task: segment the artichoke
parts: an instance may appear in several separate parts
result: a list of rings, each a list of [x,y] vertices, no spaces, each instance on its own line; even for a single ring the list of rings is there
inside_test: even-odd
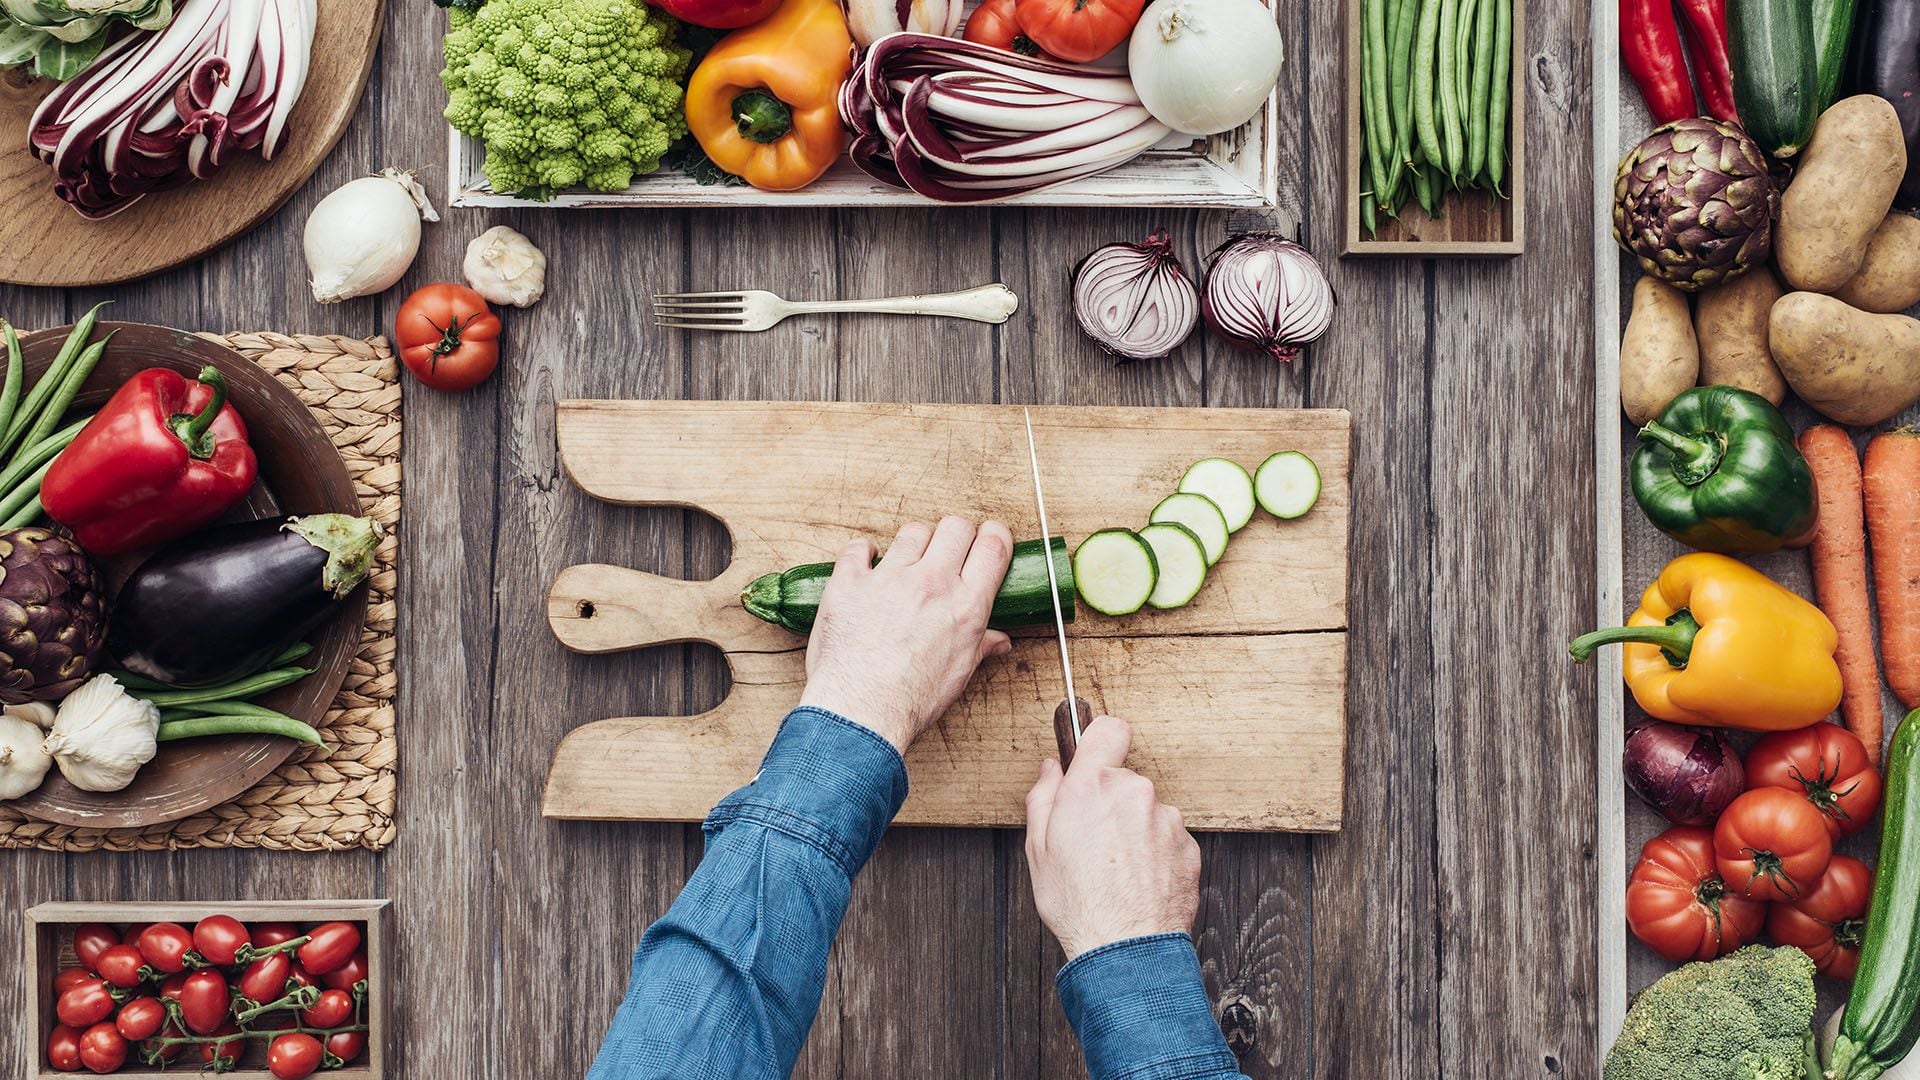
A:
[[[1613,227],[1615,240],[1638,260],[1644,272],[1681,290],[1692,292],[1721,283],[1768,259],[1771,248],[1771,223],[1780,198],[1763,151],[1736,125],[1698,116],[1678,120],[1656,129],[1623,158],[1616,176]]]
[[[0,531],[0,701],[10,705],[36,700],[57,700],[76,688],[92,674],[107,630],[106,598],[91,560],[77,544],[44,528],[30,527]]]

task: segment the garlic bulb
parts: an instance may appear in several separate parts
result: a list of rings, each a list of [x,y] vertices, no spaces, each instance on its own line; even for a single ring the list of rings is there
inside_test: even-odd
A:
[[[14,715],[11,709],[4,715],[0,715],[0,800],[8,800],[20,797],[40,786],[53,760],[42,746],[43,732],[33,723]]]
[[[547,258],[527,237],[508,226],[498,225],[485,231],[468,245],[463,262],[463,273],[469,285],[484,298],[493,303],[523,308],[530,306],[543,296]]]
[[[52,732],[43,745],[68,781],[79,789],[98,792],[120,791],[131,783],[140,766],[152,759],[157,751],[159,707],[129,695],[112,676],[103,674],[89,680],[60,703]]]
[[[55,706],[43,701],[34,701],[21,704],[7,706],[4,710],[4,715],[25,720],[44,731],[52,729],[56,716]]]
[[[421,220],[439,221],[426,193],[411,173],[388,168],[377,175],[354,180],[330,193],[315,206],[305,225],[302,244],[316,302],[331,303],[382,292],[403,277],[417,255],[421,234]]]

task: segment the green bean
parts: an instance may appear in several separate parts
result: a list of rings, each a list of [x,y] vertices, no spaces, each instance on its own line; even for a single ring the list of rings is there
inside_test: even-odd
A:
[[[48,399],[58,387],[68,368],[80,354],[96,323],[98,311],[112,301],[102,301],[76,322],[55,359],[27,394],[26,398],[10,419],[6,428],[4,437],[0,437],[0,456],[9,452],[35,419]]]
[[[1391,140],[1388,113],[1386,66],[1387,61],[1385,9],[1387,0],[1362,0],[1364,39],[1362,49],[1363,69],[1362,112],[1376,200],[1384,198],[1390,186],[1388,181]]]
[[[1435,72],[1439,9],[1443,0],[1419,0],[1420,10],[1411,71],[1412,89],[1411,99],[1418,145],[1423,150],[1426,161],[1434,161],[1442,157],[1442,147],[1436,119]]]
[[[250,698],[299,680],[313,673],[313,668],[283,667],[269,670],[221,685],[203,688],[173,689],[161,691],[129,690],[131,695],[151,702],[163,708]]]
[[[1472,80],[1471,67],[1471,35],[1478,7],[1478,0],[1460,0],[1460,6],[1456,14],[1455,37],[1455,94],[1462,121],[1462,129],[1464,134],[1469,116]]]
[[[1487,174],[1494,191],[1499,194],[1503,185],[1507,160],[1509,111],[1511,92],[1510,82],[1512,41],[1512,0],[1493,0],[1495,7],[1495,27],[1489,102]]]
[[[0,473],[0,492],[12,492],[28,472],[46,463],[72,442],[88,420],[82,419],[36,443],[30,445],[14,457]]]
[[[1440,117],[1441,155],[1434,161],[1457,187],[1464,152],[1456,87],[1458,74],[1456,69],[1458,0],[1441,0],[1438,31],[1436,93]]]
[[[23,480],[0,497],[0,528],[15,528],[26,523],[14,521],[30,504],[35,505],[34,518],[39,517],[38,498],[41,484],[52,462],[48,459]]]
[[[106,338],[87,347],[69,369],[49,402],[27,431],[22,445],[31,447],[51,434],[72,403],[80,388],[100,361],[111,338],[111,334]]]
[[[25,527],[37,523],[44,515],[44,505],[36,493],[31,500],[0,523],[0,530],[8,530]]]
[[[24,377],[24,364],[17,333],[11,324],[5,324],[5,335],[8,359],[4,390],[0,390],[0,432],[5,432],[10,427],[13,415],[18,406]]]
[[[273,718],[254,716],[216,715],[197,716],[161,723],[155,738],[159,742],[218,735],[266,734],[282,736],[324,747],[325,742],[314,728],[294,718],[281,714]]]
[[[306,657],[313,652],[313,646],[305,642],[296,642],[274,658],[268,666],[272,668],[284,667]]]
[[[1362,226],[1368,238],[1375,236],[1377,232],[1377,218],[1375,206],[1376,201],[1370,192],[1361,193],[1360,213]]]
[[[108,673],[125,689],[129,691],[143,690],[164,691],[174,689],[166,684],[125,670],[115,670]]]
[[[1478,0],[1475,29],[1473,35],[1473,81],[1468,133],[1468,172],[1478,178],[1484,173],[1491,134],[1490,124],[1491,88],[1496,27],[1495,7],[1504,0]]]
[[[161,716],[162,722],[188,715],[201,715],[250,716],[258,718],[270,718],[282,716],[286,714],[247,701],[237,700],[223,700],[198,703],[190,706],[179,706],[163,710]]]
[[[1394,6],[1395,18],[1391,26],[1389,69],[1389,112],[1393,121],[1392,174],[1397,181],[1411,164],[1413,116],[1411,96],[1412,76],[1412,62],[1411,53],[1420,6],[1419,0],[1398,0]]]

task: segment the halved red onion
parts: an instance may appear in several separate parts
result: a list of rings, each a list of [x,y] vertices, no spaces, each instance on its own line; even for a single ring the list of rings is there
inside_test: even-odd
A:
[[[1230,239],[1210,254],[1201,306],[1206,320],[1216,333],[1236,347],[1263,352],[1284,363],[1294,360],[1303,346],[1319,338],[1330,325],[1336,301],[1331,286],[1313,255],[1295,242],[1275,234],[1255,233]]]
[[[1098,249],[1081,262],[1074,272],[1072,293],[1073,311],[1083,331],[1106,351],[1127,360],[1153,359],[1167,355],[1190,335],[1199,321],[1199,299],[1195,287],[1182,270],[1166,230],[1157,230],[1143,244],[1115,243]]]

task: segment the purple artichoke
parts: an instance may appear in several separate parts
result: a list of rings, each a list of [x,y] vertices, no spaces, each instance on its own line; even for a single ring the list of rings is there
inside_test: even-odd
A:
[[[58,700],[92,675],[107,629],[106,599],[91,559],[76,543],[45,528],[27,527],[0,532],[0,703],[19,704],[36,700]]]
[[[1656,129],[1624,157],[1616,176],[1613,224],[1615,240],[1637,259],[1646,273],[1681,290],[1690,292],[1720,284],[1769,258],[1772,222],[1780,196],[1763,151],[1739,126],[1698,116],[1678,120]]]

